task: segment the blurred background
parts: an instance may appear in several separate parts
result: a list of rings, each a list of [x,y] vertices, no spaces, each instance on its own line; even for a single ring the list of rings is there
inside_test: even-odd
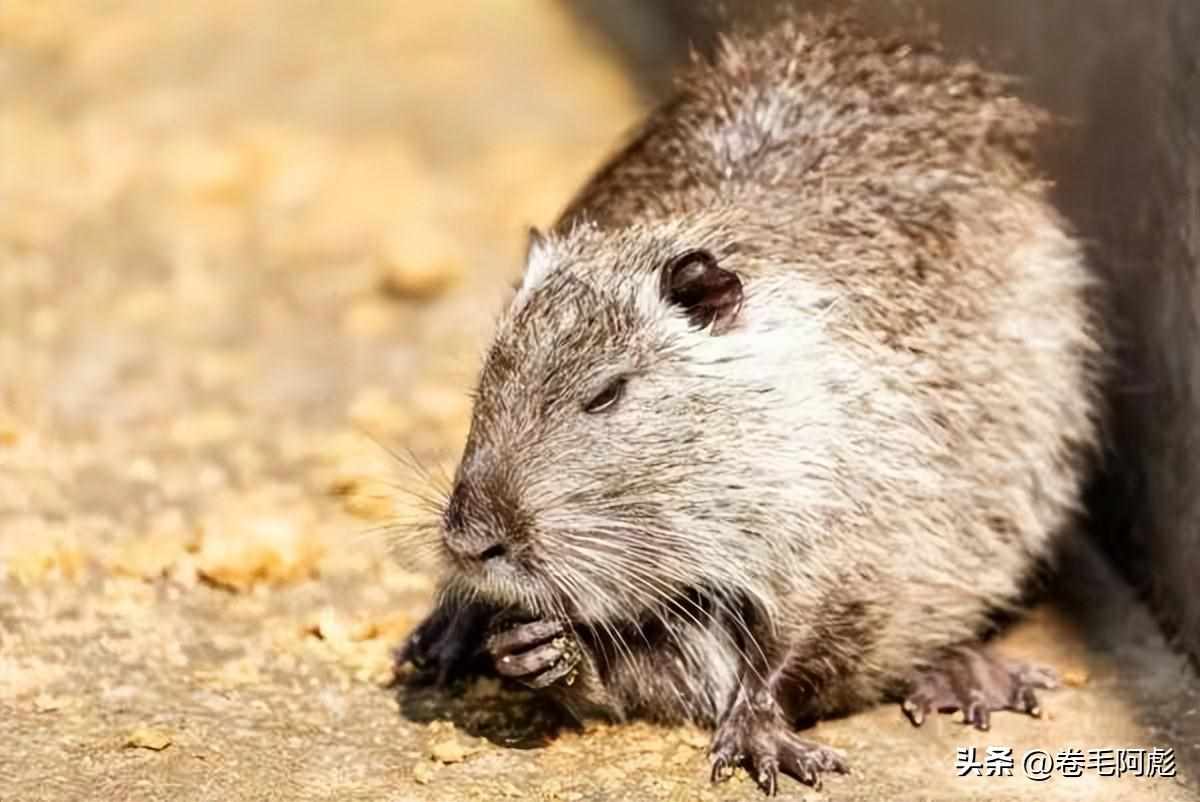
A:
[[[389,650],[427,611],[434,584],[416,554],[389,552],[389,528],[419,518],[464,441],[473,376],[493,319],[519,269],[528,225],[548,225],[573,191],[669,85],[666,77],[692,46],[704,51],[727,20],[704,5],[673,0],[469,0],[459,3],[285,0],[0,0],[0,800],[153,799],[755,799],[751,781],[708,787],[704,734],[639,725],[566,733],[524,697],[483,681],[447,695],[393,689]],[[1197,119],[1197,6],[1189,0],[1051,0],[1023,3],[878,1],[859,4],[879,31],[937,21],[951,50],[1024,76],[1024,91],[1077,122],[1045,152],[1063,202],[1121,288],[1143,287],[1128,319],[1145,324],[1190,296],[1150,268],[1135,280],[1120,264],[1160,265],[1198,253],[1197,210],[1177,201],[1200,196],[1196,128],[1159,121]],[[1197,792],[1185,769],[1200,751],[1200,693],[1146,609],[1099,555],[1082,546],[1071,564],[1083,578],[1011,635],[1006,648],[1059,666],[1070,686],[1046,699],[1048,722],[999,715],[992,733],[965,732],[948,718],[914,733],[894,707],[820,725],[815,735],[852,755],[855,775],[828,784],[836,798],[1015,799],[1191,799]],[[1182,776],[1163,780],[955,778],[956,746],[1028,748],[1174,746]],[[1134,395],[1128,405],[1160,404],[1167,440],[1192,399],[1170,383]],[[1104,491],[1126,530],[1150,491],[1123,479]],[[1162,359],[1161,342],[1131,329],[1132,365]],[[725,4],[735,18],[758,13],[768,4]],[[1132,423],[1120,435],[1135,445],[1152,436]],[[1163,583],[1167,597],[1191,579]]]

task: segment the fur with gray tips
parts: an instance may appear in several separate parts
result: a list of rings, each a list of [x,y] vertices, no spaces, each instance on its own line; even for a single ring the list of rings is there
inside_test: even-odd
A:
[[[485,572],[458,561],[449,587],[573,622],[591,648],[592,679],[556,691],[568,706],[713,725],[725,711],[756,648],[772,650],[770,669],[790,689],[779,701],[791,719],[816,716],[878,700],[915,668],[979,634],[991,612],[1014,604],[1034,567],[1072,521],[1097,435],[1096,402],[1101,347],[1094,288],[1074,242],[1025,158],[1041,116],[1010,96],[1003,82],[968,65],[946,65],[931,51],[862,38],[840,22],[790,21],[762,37],[730,39],[713,63],[696,63],[681,77],[679,92],[584,189],[551,233],[532,250],[525,280],[500,322],[481,374],[471,431],[457,480],[458,527],[481,546],[502,541],[507,560]],[[734,327],[721,335],[694,326],[660,295],[660,273],[675,255],[701,247],[744,282],[745,301]],[[587,415],[582,405],[617,374],[629,377],[623,399],[608,413]]]

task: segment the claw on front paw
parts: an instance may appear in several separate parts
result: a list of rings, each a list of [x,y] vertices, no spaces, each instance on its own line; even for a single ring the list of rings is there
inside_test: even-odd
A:
[[[578,644],[563,622],[557,621],[537,620],[518,624],[495,633],[487,639],[486,647],[493,660],[496,670],[500,675],[517,681],[531,688],[542,689],[559,682],[573,684],[581,658],[581,652]]]
[[[405,640],[394,652],[394,661],[397,668],[409,662],[418,670],[413,679],[442,686],[456,676],[469,672],[487,622],[494,616],[495,610],[483,604],[458,605],[446,603],[437,607]]]

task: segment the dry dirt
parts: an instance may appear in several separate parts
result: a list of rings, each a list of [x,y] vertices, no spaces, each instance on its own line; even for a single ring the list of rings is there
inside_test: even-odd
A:
[[[704,734],[634,725],[559,732],[534,701],[485,681],[446,694],[392,689],[389,650],[427,610],[432,584],[415,553],[390,547],[390,529],[425,513],[420,498],[451,465],[465,434],[470,381],[481,342],[521,259],[525,225],[544,222],[643,109],[609,53],[551,0],[473,0],[457,3],[284,0],[0,0],[0,800],[550,800],[757,799],[744,775],[716,789],[707,784]],[[1046,697],[1046,721],[1000,714],[991,733],[970,732],[948,717],[915,732],[892,706],[819,726],[814,734],[852,757],[853,776],[830,779],[820,794],[786,782],[784,797],[819,799],[1195,799],[1187,779],[1021,778],[1019,758],[1028,749],[1177,746],[1181,771],[1200,727],[1197,695],[1136,604],[1087,582],[1016,631],[1007,647],[1064,669],[1074,685]],[[1017,777],[956,778],[955,747],[1013,746]],[[1083,552],[1072,561],[1108,583],[1104,568]]]

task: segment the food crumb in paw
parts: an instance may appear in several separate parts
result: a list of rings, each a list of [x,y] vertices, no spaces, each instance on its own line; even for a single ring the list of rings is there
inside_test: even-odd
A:
[[[578,665],[580,653],[578,644],[574,639],[560,636],[553,640],[552,644],[562,655],[562,660],[567,660],[574,664],[570,671],[562,678],[562,682],[568,686],[573,685],[577,678],[578,674]]]
[[[171,736],[163,730],[151,727],[138,727],[132,731],[126,740],[126,747],[148,749],[154,751],[162,751],[173,743]]]

